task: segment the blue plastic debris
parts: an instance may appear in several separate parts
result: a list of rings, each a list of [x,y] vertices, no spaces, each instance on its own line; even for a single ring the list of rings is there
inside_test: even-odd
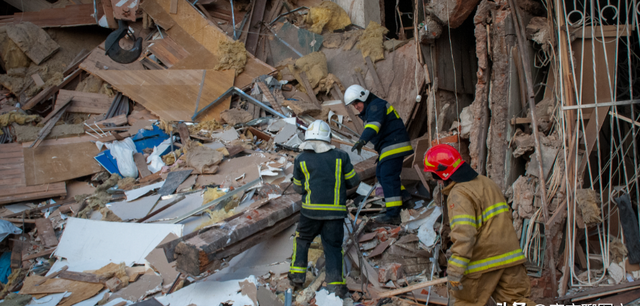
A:
[[[153,148],[169,138],[169,135],[162,130],[158,126],[154,125],[152,130],[141,129],[132,138],[138,152],[142,152],[144,149]],[[116,173],[122,176],[118,169],[117,162],[115,158],[111,155],[110,150],[105,150],[94,157],[96,161],[102,165],[110,174]],[[167,149],[161,155],[168,153],[171,149]]]

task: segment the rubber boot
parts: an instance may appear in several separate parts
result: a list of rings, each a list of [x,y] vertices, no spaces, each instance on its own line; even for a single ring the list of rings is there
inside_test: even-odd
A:
[[[373,219],[374,222],[381,224],[385,224],[400,225],[401,223],[400,212],[401,208],[399,207],[388,207],[385,214],[384,215],[380,215],[374,218]]]
[[[347,296],[349,292],[346,285],[327,285],[326,289],[330,293],[328,294],[335,293],[336,296],[342,298],[340,299],[344,299]]]
[[[303,288],[304,284],[306,280],[306,273],[288,273],[288,278],[292,287],[294,287],[294,289],[298,289]]]

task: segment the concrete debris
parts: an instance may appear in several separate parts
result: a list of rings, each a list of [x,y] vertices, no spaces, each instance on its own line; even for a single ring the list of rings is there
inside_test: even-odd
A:
[[[253,115],[246,111],[241,109],[230,109],[222,112],[220,114],[221,119],[226,123],[233,126],[239,124],[245,123],[253,119]]]
[[[620,139],[634,119],[628,105],[618,106],[614,117],[598,106],[598,117],[588,105],[610,100],[607,79],[615,72],[616,52],[593,50],[568,54],[567,41],[577,51],[590,40],[614,42],[626,29],[610,20],[591,33],[592,24],[574,22],[569,31],[560,31],[546,16],[557,16],[536,0],[432,0],[423,7],[397,6],[394,19],[378,1],[240,1],[230,2],[173,0],[101,1],[96,12],[90,1],[3,1],[21,11],[0,17],[0,219],[16,228],[6,236],[1,274],[3,304],[86,305],[282,305],[289,288],[296,305],[407,305],[416,302],[446,305],[446,285],[396,294],[410,286],[446,276],[446,247],[451,242],[447,200],[432,174],[423,172],[423,154],[435,144],[448,144],[460,151],[463,160],[504,188],[514,227],[526,257],[535,302],[556,296],[567,305],[573,296],[591,304],[589,282],[621,287],[640,277],[630,244],[637,215],[614,210],[602,215],[602,206],[598,186],[613,196],[633,190],[632,143]],[[287,276],[291,263],[292,245],[303,199],[291,188],[294,165],[301,150],[344,150],[363,182],[357,190],[347,190],[343,265],[348,293],[344,300],[324,289],[326,260],[319,237],[310,245],[303,288],[292,288]],[[386,100],[406,126],[415,154],[404,158],[401,184],[405,187],[400,224],[380,224],[372,217],[385,212],[384,195],[375,174],[379,155],[370,143],[361,153],[350,151],[368,123],[359,119],[356,108],[344,105],[345,87],[357,83]],[[113,43],[132,58],[106,52],[108,31],[98,31],[94,24],[116,30],[119,19],[127,19],[130,35]],[[303,141],[306,128],[317,118],[331,124],[331,143]],[[535,123],[523,98],[528,96],[525,64],[535,64]],[[522,63],[523,50],[515,46],[522,31],[540,50]],[[608,250],[601,250],[595,225],[610,224]],[[584,80],[581,93],[558,91],[559,80],[570,89],[578,88],[571,80]],[[564,270],[557,284],[549,268],[551,259]],[[613,135],[615,149],[626,154],[624,159],[611,155],[607,134]],[[532,128],[538,131],[542,161],[536,158]],[[581,65],[566,65],[572,57],[590,65],[584,72],[575,70]],[[566,107],[579,96],[582,100],[579,112]],[[514,21],[526,25],[526,29],[514,30]],[[581,293],[569,279],[579,280]],[[566,208],[577,207],[576,217]],[[630,204],[638,201],[631,191]],[[600,262],[603,252],[610,262]],[[127,151],[117,147],[126,141]],[[548,199],[539,198],[544,188]],[[37,139],[43,128],[48,134]]]
[[[536,209],[534,206],[535,192],[536,185],[534,179],[524,176],[520,176],[512,185],[513,192],[513,196],[512,209],[522,218],[529,218],[532,216]]]
[[[512,140],[513,156],[517,158],[529,152],[533,151],[534,147],[534,140],[532,134],[527,134],[522,131],[518,129],[515,133]]]
[[[186,162],[188,166],[193,167],[197,171],[202,174],[206,173],[210,173],[212,174],[217,172],[217,166],[224,158],[224,154],[218,151],[219,150],[214,150],[204,146],[193,146],[187,151],[186,156]]]

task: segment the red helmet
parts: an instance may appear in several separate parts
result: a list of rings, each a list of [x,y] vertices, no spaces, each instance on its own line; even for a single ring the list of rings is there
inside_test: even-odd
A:
[[[424,160],[424,171],[435,173],[436,175],[445,180],[449,178],[464,162],[461,157],[460,153],[452,146],[445,144],[439,144],[432,147],[425,153]]]

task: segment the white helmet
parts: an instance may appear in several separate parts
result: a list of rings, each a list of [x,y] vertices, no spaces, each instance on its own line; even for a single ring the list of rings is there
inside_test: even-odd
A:
[[[316,120],[310,124],[308,128],[305,133],[305,141],[312,140],[320,140],[329,143],[331,142],[331,129],[329,125],[325,122],[321,120]]]
[[[355,101],[359,101],[364,102],[366,101],[368,97],[370,92],[361,86],[359,85],[350,85],[352,86],[348,87],[344,95],[344,101],[347,106],[351,104]]]

